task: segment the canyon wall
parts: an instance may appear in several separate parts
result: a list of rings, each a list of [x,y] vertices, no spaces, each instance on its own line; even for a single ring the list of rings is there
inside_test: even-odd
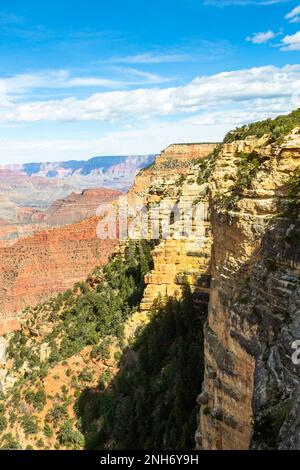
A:
[[[203,160],[211,154],[218,145],[214,143],[205,144],[174,144],[170,146],[159,155],[151,168],[142,171],[137,177],[133,186],[128,195],[130,202],[141,199],[148,209],[150,218],[153,210],[152,222],[161,227],[165,223],[170,221],[170,217],[177,218],[169,234],[163,237],[153,251],[154,270],[146,276],[146,287],[140,308],[141,312],[147,312],[157,297],[180,296],[184,287],[187,283],[197,294],[199,303],[208,301],[210,270],[211,235],[208,211],[208,184],[199,179],[199,166],[197,162]],[[185,227],[185,217],[192,222],[189,227]],[[139,224],[137,224],[137,240],[140,235]],[[189,234],[185,233],[185,229],[189,229]]]
[[[106,263],[116,244],[115,240],[102,240],[96,237],[96,229],[99,219],[95,216],[79,223],[41,231],[31,236],[18,240],[13,246],[0,248],[0,316],[1,334],[17,326],[16,316],[23,308],[41,302],[53,295],[64,291],[73,286],[75,282],[84,280],[94,267]]]
[[[208,314],[204,330],[204,344],[198,344],[204,350],[204,381],[198,397],[199,413],[195,427],[196,448],[209,450],[234,449],[300,449],[300,368],[292,359],[294,341],[300,340],[300,263],[299,180],[293,191],[293,177],[300,168],[300,129],[296,128],[280,139],[270,139],[269,134],[258,137],[250,135],[228,140],[223,144],[173,144],[160,154],[153,164],[139,173],[128,195],[129,205],[140,204],[148,210],[146,232],[141,222],[142,212],[137,214],[132,239],[151,238],[152,223],[159,227],[159,238],[152,252],[154,268],[145,277],[146,286],[139,309],[124,324],[125,339],[131,345],[130,339],[151,319],[148,313],[157,300],[173,296],[179,298],[188,284],[199,307],[195,314]],[[92,218],[72,226],[44,231],[1,250],[3,261],[0,283],[4,288],[0,294],[0,309],[13,314],[22,307],[43,298],[45,293],[63,291],[98,265],[105,262],[117,243],[113,240],[98,240],[95,235],[98,218]],[[118,250],[124,253],[129,240],[119,243]],[[193,373],[198,374],[203,365],[195,362]],[[135,352],[129,348],[132,364],[136,362]],[[162,231],[166,224],[171,230],[164,235]],[[190,222],[187,227],[184,213]],[[153,216],[149,225],[148,214]],[[8,316],[7,323],[15,318]]]
[[[269,136],[257,138],[253,136],[221,146],[210,173],[205,178],[201,177],[206,170],[201,163],[201,147],[191,146],[189,156],[198,154],[198,160],[176,168],[182,146],[172,146],[162,153],[147,174],[141,173],[130,193],[145,198],[149,205],[164,201],[169,203],[203,203],[205,210],[204,225],[197,215],[193,215],[193,227],[203,225],[203,239],[200,247],[192,236],[175,239],[171,236],[159,243],[153,251],[154,270],[146,276],[146,287],[140,309],[146,313],[158,297],[180,296],[186,281],[202,302],[209,301],[208,321],[205,330],[205,375],[202,393],[197,397],[200,408],[199,425],[196,434],[196,446],[200,449],[300,448],[300,432],[298,424],[300,413],[298,399],[300,387],[300,369],[292,362],[293,341],[300,339],[299,320],[300,295],[299,276],[300,272],[299,219],[291,213],[288,204],[288,183],[300,164],[300,130],[297,128],[279,144],[268,144]],[[165,169],[175,167],[177,175]]]
[[[264,139],[249,138],[244,141],[225,144],[220,154],[210,181],[211,195],[211,221],[213,237],[212,258],[212,280],[208,319],[205,335],[205,375],[203,391],[199,398],[201,406],[200,426],[197,441],[199,447],[206,449],[248,449],[251,445],[264,448],[267,444],[259,434],[268,432],[268,422],[260,423],[261,413],[264,417],[270,412],[270,422],[280,419],[280,413],[286,412],[282,419],[278,432],[288,414],[286,400],[300,383],[300,370],[292,362],[292,341],[299,338],[299,245],[295,238],[287,236],[298,231],[294,220],[286,209],[287,183],[300,163],[300,136],[297,128],[281,145],[266,145]],[[233,191],[239,176],[240,155],[250,155],[254,150],[263,162],[256,173],[252,175],[251,186],[238,189],[238,195]],[[286,445],[287,435],[282,435],[277,442],[273,442],[274,446]]]

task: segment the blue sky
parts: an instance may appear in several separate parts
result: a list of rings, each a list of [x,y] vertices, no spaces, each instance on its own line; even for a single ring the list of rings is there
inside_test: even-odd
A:
[[[228,129],[247,122],[287,112],[300,105],[300,0],[84,0],[56,0],[42,2],[31,0],[12,0],[0,2],[0,163],[81,158],[88,158],[94,155],[150,153],[157,152],[172,142],[220,140]]]

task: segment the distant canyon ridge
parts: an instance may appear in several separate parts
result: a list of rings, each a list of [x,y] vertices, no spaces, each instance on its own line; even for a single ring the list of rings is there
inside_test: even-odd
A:
[[[19,328],[19,324],[16,314],[29,305],[34,305],[73,286],[78,281],[84,280],[94,267],[105,264],[114,250],[117,240],[102,240],[97,237],[96,230],[99,219],[96,214],[99,205],[113,202],[131,186],[136,175],[140,170],[150,165],[154,160],[154,155],[136,156],[97,157],[85,161],[77,161],[1,166],[0,171],[0,335]]]
[[[136,156],[111,156],[95,157],[85,161],[79,161],[73,160],[64,162],[36,163],[5,165],[0,167],[0,246],[6,246],[25,236],[46,228],[78,222],[96,214],[96,209],[99,204],[115,197],[117,194],[108,190],[124,192],[132,185],[134,178],[139,171],[153,162],[155,155],[138,155]]]

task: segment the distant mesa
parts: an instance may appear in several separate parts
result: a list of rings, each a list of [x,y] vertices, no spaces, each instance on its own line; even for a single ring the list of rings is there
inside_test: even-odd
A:
[[[98,173],[103,174],[108,173],[112,173],[116,167],[129,172],[137,170],[151,163],[155,157],[154,155],[138,155],[134,156],[97,156],[85,161],[86,160],[73,160],[62,162],[27,163],[23,165],[14,166],[14,168],[30,176],[43,176],[48,178],[65,177],[69,177],[75,175],[87,176],[93,173]]]

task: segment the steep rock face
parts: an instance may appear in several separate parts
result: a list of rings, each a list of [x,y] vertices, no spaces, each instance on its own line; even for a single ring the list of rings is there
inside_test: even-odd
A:
[[[153,249],[154,270],[146,276],[146,287],[140,309],[148,311],[158,295],[163,298],[167,296],[181,296],[183,287],[188,283],[192,290],[198,289],[199,301],[207,302],[209,289],[210,269],[211,234],[208,218],[208,187],[205,183],[200,186],[197,182],[198,168],[190,170],[176,197],[164,197],[163,201],[167,208],[172,208],[173,204],[178,204],[178,212],[182,214],[175,223],[175,234],[170,229],[170,233]],[[191,227],[188,237],[185,233],[184,213],[191,216]],[[159,222],[163,224],[169,211],[161,210]],[[174,218],[178,213],[174,210]]]
[[[160,227],[172,218],[175,223],[169,234],[163,237],[153,251],[154,270],[146,276],[146,287],[140,310],[146,312],[150,309],[157,297],[180,296],[184,286],[187,282],[193,290],[197,290],[200,303],[208,301],[208,297],[210,273],[210,251],[211,241],[210,226],[208,218],[208,185],[198,180],[199,168],[196,163],[209,155],[216,148],[217,144],[175,144],[170,146],[157,157],[154,165],[140,173],[136,178],[135,183],[128,196],[130,201],[141,198],[143,202],[148,208],[152,222]],[[188,237],[185,231],[185,225],[184,213],[191,222]],[[139,224],[137,224],[137,232],[139,232]],[[175,226],[176,233],[172,231]]]
[[[300,228],[283,209],[287,191],[286,185],[294,171],[300,164],[300,132],[296,129],[281,146],[267,145],[265,141],[252,138],[224,145],[217,162],[210,182],[211,192],[211,221],[213,236],[212,259],[212,277],[208,321],[205,333],[205,376],[203,390],[199,398],[201,409],[199,430],[196,435],[197,447],[207,449],[247,449],[251,446],[261,448],[296,448],[299,443],[299,431],[298,427],[299,406],[296,400],[288,401],[300,385],[300,370],[292,362],[292,342],[299,337],[299,243],[296,236]],[[242,155],[250,155],[254,150],[263,162],[252,177],[251,185],[242,185],[235,191],[240,178],[239,167]],[[272,427],[277,418],[278,430]],[[296,437],[289,427],[297,429]]]
[[[62,292],[74,285],[75,282],[85,279],[91,270],[96,266],[106,263],[116,244],[116,240],[102,240],[96,237],[96,228],[99,220],[96,216],[82,222],[62,227],[45,230],[31,236],[18,241],[10,247],[0,248],[1,261],[0,266],[0,304],[2,333],[10,329],[12,324],[15,326],[15,319],[17,312],[26,307],[42,301],[57,293]]]
[[[139,197],[146,201],[148,200],[150,193],[159,195],[159,193],[164,194],[164,191],[175,191],[178,184],[178,175],[186,175],[190,169],[195,165],[198,160],[207,157],[216,147],[217,143],[206,143],[202,144],[173,144],[166,148],[161,154],[156,157],[155,162],[148,167],[141,170],[135,179],[134,183],[128,194],[129,199]]]
[[[180,167],[180,152],[174,145],[164,151],[153,166],[138,176],[129,196],[141,197],[150,207],[163,201],[170,208],[176,201],[179,205],[203,203],[205,210],[204,225],[197,214],[193,216],[193,227],[204,227],[203,244],[195,246],[195,238],[184,236],[178,239],[170,236],[160,242],[153,251],[154,270],[146,276],[146,287],[140,308],[141,312],[147,312],[158,297],[180,296],[184,285],[187,281],[202,303],[210,299],[208,321],[205,330],[205,377],[202,392],[199,396],[200,418],[196,439],[197,448],[212,449],[299,448],[299,404],[297,399],[300,381],[300,369],[292,361],[292,342],[300,339],[299,320],[299,222],[287,210],[288,182],[300,164],[300,145],[299,130],[295,129],[282,143],[269,145],[267,135],[261,138],[251,137],[222,146],[213,166],[212,172],[207,183],[197,176],[203,169],[200,164],[202,155],[197,157],[197,149],[190,161]],[[161,222],[165,215],[163,211],[158,216]],[[167,169],[176,167],[176,175]],[[209,289],[210,274],[213,280]],[[174,164],[171,156],[176,155]]]

